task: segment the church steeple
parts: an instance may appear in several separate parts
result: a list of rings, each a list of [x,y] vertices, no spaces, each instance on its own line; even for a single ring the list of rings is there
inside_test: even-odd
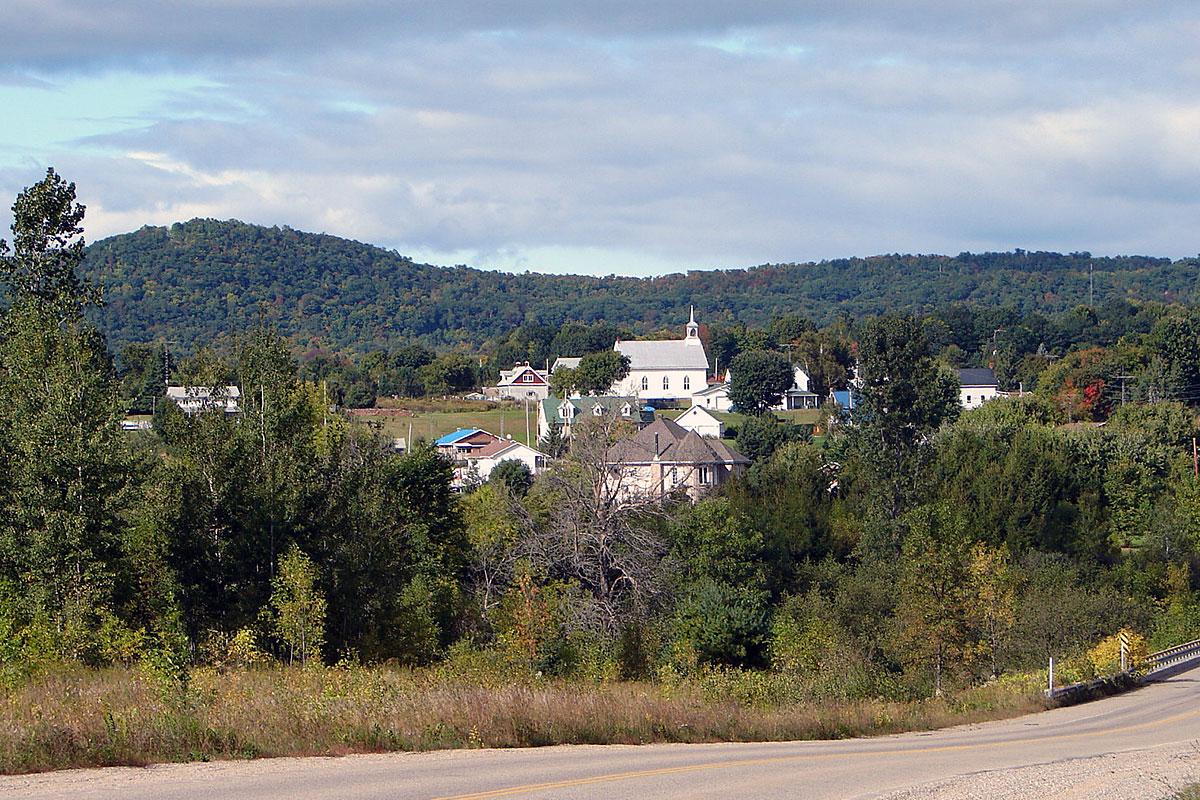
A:
[[[686,327],[686,338],[689,342],[693,340],[697,342],[699,341],[699,327],[695,320],[694,311],[694,306],[690,306],[690,316],[689,321]]]

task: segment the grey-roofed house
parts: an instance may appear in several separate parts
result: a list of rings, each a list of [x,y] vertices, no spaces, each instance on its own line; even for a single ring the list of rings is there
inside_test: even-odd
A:
[[[960,405],[965,409],[977,408],[989,401],[1001,396],[993,368],[967,368],[958,370],[958,375],[960,387]]]
[[[613,349],[630,359],[630,370],[628,376],[613,386],[612,395],[634,395],[644,403],[669,404],[690,401],[693,395],[707,388],[708,362],[693,310],[685,329],[685,337],[680,340],[652,340],[616,341]]]
[[[673,494],[684,493],[693,501],[745,470],[750,464],[749,460],[720,440],[705,438],[695,431],[689,431],[669,419],[660,417],[637,433],[612,445],[607,453],[613,481],[619,481],[618,494],[664,499]]]

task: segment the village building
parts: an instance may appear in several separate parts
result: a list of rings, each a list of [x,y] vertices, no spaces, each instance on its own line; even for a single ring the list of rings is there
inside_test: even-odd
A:
[[[987,402],[1003,395],[999,390],[998,382],[992,368],[969,368],[957,370],[960,387],[959,398],[961,406],[965,409],[978,408]]]
[[[550,392],[548,374],[525,363],[516,365],[511,370],[502,370],[496,386],[486,388],[484,393],[488,398],[517,400],[521,401],[546,399]]]
[[[504,460],[516,460],[526,464],[534,475],[545,469],[549,457],[528,445],[495,435],[482,429],[467,428],[457,430],[436,440],[435,445],[437,452],[450,460],[455,467],[451,485],[456,489],[486,480],[497,465]]]
[[[785,392],[780,402],[774,409],[778,410],[815,409],[820,406],[820,397],[810,390],[810,378],[803,368],[795,366],[793,370],[793,386]]]
[[[723,438],[725,427],[723,422],[700,405],[694,405],[674,420],[677,425],[688,431],[694,431],[707,438]]]
[[[550,370],[551,374],[563,368],[572,369],[577,369],[583,357],[557,357]]]
[[[614,384],[611,395],[635,396],[643,402],[657,407],[690,402],[694,394],[707,388],[708,362],[693,310],[685,329],[685,337],[680,340],[652,340],[616,341],[613,349],[629,358],[630,368],[628,376]]]
[[[549,460],[547,455],[523,443],[508,439],[500,439],[480,449],[468,453],[464,458],[463,480],[476,480],[481,482],[489,479],[493,470],[504,461],[516,461],[525,465],[532,475],[536,475],[544,470]]]
[[[803,409],[815,409],[819,407],[821,398],[810,390],[810,378],[800,366],[793,367],[794,378],[792,387],[784,393],[779,402],[771,410],[780,411]],[[703,390],[694,394],[691,401],[693,406],[701,406],[711,411],[727,412],[736,410],[729,398],[732,379],[732,371],[727,369],[723,381],[710,385]]]
[[[563,439],[570,438],[573,426],[577,421],[590,417],[601,417],[610,414],[640,426],[653,422],[653,409],[641,406],[638,397],[626,396],[590,396],[569,398],[564,400],[554,397],[546,398],[539,403],[538,424],[538,441],[546,439],[550,436],[551,425],[557,426]]]
[[[167,386],[166,397],[177,405],[184,414],[189,416],[213,410],[220,410],[227,414],[235,414],[240,412],[240,401],[241,393],[239,387],[232,385],[214,388],[199,386]]]
[[[719,439],[706,438],[695,431],[686,430],[675,422],[659,417],[652,423],[633,435],[614,444],[607,453],[615,493],[626,497],[662,499],[681,491],[694,501],[744,471],[751,462]]]
[[[702,407],[710,411],[725,412],[733,411],[732,404],[729,398],[730,385],[729,381],[719,381],[694,394],[691,399],[693,407]]]
[[[501,438],[482,429],[470,428],[456,430],[437,439],[433,444],[438,453],[452,460],[459,460],[465,458],[468,454],[481,449],[497,441],[501,441]]]

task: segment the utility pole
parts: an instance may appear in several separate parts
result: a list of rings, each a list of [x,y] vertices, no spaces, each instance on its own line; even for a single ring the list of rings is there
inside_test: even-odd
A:
[[[1094,287],[1093,264],[1089,259],[1089,307],[1094,307]]]
[[[1193,451],[1193,458],[1194,478],[1200,478],[1200,452],[1197,447],[1197,437],[1192,437]]]
[[[1113,378],[1121,381],[1121,405],[1124,406],[1126,402],[1126,381],[1133,378],[1135,376],[1123,375],[1118,375]]]
[[[178,342],[174,340],[163,340],[164,380],[164,385],[169,387],[170,359],[170,351],[169,346]]]
[[[530,436],[529,406],[528,397],[526,399],[524,405],[526,433],[526,443],[527,447],[532,447]]]

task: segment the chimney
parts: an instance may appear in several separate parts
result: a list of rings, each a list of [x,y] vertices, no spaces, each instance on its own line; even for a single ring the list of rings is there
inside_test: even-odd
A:
[[[656,432],[654,436],[654,456],[657,460],[660,454],[660,444],[659,433]]]

